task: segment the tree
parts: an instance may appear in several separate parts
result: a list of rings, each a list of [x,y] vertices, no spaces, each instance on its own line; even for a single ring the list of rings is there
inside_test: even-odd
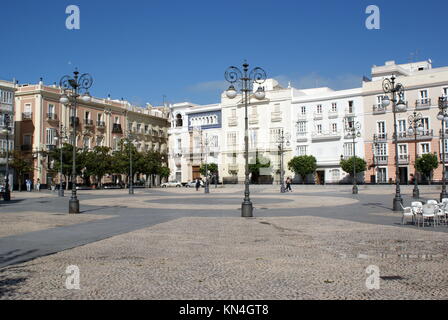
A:
[[[260,173],[266,173],[266,168],[270,168],[270,160],[264,157],[259,157],[257,152],[256,154],[255,163],[253,163],[249,164],[249,171],[251,174],[251,181],[253,182],[257,182],[259,177],[263,174]]]
[[[68,191],[68,185],[69,177],[71,178],[72,173],[73,159],[73,145],[65,143],[62,147],[62,174],[64,175],[66,183],[66,188]],[[54,161],[53,172],[55,173],[60,172],[61,166],[60,160],[60,156],[61,148],[56,148],[49,152],[49,159]],[[82,154],[81,149],[77,148],[76,157],[76,174],[80,176],[84,167],[84,162]]]
[[[215,163],[208,163],[207,165],[207,169],[211,175],[216,174],[217,174],[218,170],[218,165]],[[202,164],[200,168],[200,171],[201,175],[206,176],[206,169],[205,171],[206,165],[204,164]]]
[[[164,166],[163,166],[159,168],[159,173],[160,177],[164,178],[168,178],[171,172],[171,171],[168,167]]]
[[[302,178],[302,182],[305,183],[306,176],[309,174],[313,174],[316,170],[317,168],[316,159],[314,156],[310,155],[306,155],[302,156],[298,156],[293,158],[288,162],[288,166],[289,170],[293,171],[296,175],[298,175]]]
[[[94,175],[98,183],[98,187],[101,187],[101,181],[105,174],[112,172],[112,157],[110,153],[111,148],[104,146],[96,146],[92,151],[85,153],[85,160],[84,158],[85,166],[85,174],[89,176]]]
[[[22,153],[16,150],[11,152],[10,157],[11,159],[9,163],[9,166],[14,169],[17,175],[18,179],[19,191],[22,191],[22,179],[23,175],[27,173],[31,173],[34,169],[32,163],[32,159],[28,159],[24,157]]]
[[[166,155],[159,153],[161,152],[152,151],[150,150],[143,154],[139,160],[138,166],[141,173],[146,175],[146,181],[147,185],[149,180],[149,185],[152,185],[152,179],[150,179],[153,176],[161,173],[162,164],[166,158]],[[169,172],[168,175],[169,177]]]
[[[430,179],[432,171],[438,167],[438,159],[437,155],[429,153],[427,153],[416,159],[415,168],[420,172],[424,174],[426,178],[428,178],[429,182],[432,180]]]
[[[132,152],[133,168],[133,173],[135,173],[134,166],[136,163],[137,173],[139,170],[138,164],[140,160],[140,155],[137,150],[135,146],[131,143],[125,143],[125,140],[121,140],[119,144],[118,150],[114,151],[112,155],[111,162],[112,160],[111,172],[118,174],[122,174],[126,176],[125,187],[127,187],[129,177],[130,169],[130,152]]]
[[[340,165],[343,171],[347,172],[348,173],[353,177],[353,169],[355,164],[355,170],[357,174],[365,171],[367,167],[367,165],[364,159],[354,156],[356,157],[351,157],[347,159],[343,159],[340,161]]]

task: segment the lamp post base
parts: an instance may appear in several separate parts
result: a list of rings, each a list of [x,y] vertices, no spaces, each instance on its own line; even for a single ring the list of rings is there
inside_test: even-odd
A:
[[[129,194],[134,194],[134,189],[131,187],[129,190]]]
[[[280,188],[280,192],[283,193],[287,192],[286,191],[284,184],[281,184]]]
[[[354,185],[352,189],[352,193],[354,194],[358,194],[358,189],[357,185]]]
[[[251,203],[249,199],[249,201],[245,201],[242,203],[241,216],[244,217],[253,217],[253,210],[252,201]]]
[[[10,201],[11,198],[10,193],[9,187],[5,189],[3,197],[4,199],[4,201]]]
[[[58,192],[58,196],[60,197],[64,197],[64,189],[63,188],[59,188]]]
[[[79,200],[77,199],[70,199],[69,202],[69,214],[78,214],[80,213],[79,208]]]
[[[204,193],[208,194],[209,192],[209,187],[207,183],[206,184],[204,189]]]
[[[413,198],[419,199],[417,198],[419,198],[419,189],[416,187],[414,187],[413,192]]]
[[[441,194],[440,195],[440,202],[442,202],[442,199],[447,198],[448,198],[448,193],[447,195],[446,190],[442,190]]]
[[[396,196],[393,201],[393,211],[402,211],[402,207],[401,206],[403,202],[403,199],[401,197],[397,196]]]

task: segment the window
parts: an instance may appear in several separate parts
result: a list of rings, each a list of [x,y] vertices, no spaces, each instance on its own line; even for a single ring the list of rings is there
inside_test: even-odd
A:
[[[374,155],[377,156],[387,156],[387,143],[378,143],[374,151]]]
[[[114,124],[120,124],[120,120],[118,116],[117,115],[114,119]]]
[[[307,155],[307,145],[300,145],[298,146],[297,147],[297,154],[298,156],[302,156]]]
[[[316,109],[316,113],[318,114],[322,114],[322,105],[318,104],[320,105],[317,105]]]
[[[338,169],[332,169],[331,171],[330,169],[330,174],[332,178],[333,181],[336,181],[340,179],[340,170]]]
[[[52,128],[47,128],[46,131],[46,144],[49,145],[55,145],[55,140],[54,140],[56,136],[56,130]]]
[[[385,121],[378,121],[377,124],[377,133],[379,138],[385,138],[386,130],[385,125]]]
[[[337,127],[337,123],[332,123],[331,128],[332,126],[332,133],[337,133],[338,129]]]
[[[0,139],[0,152],[6,152],[8,150],[12,150],[13,147],[13,143],[10,139],[9,141],[9,145],[8,147],[6,139],[2,139],[1,141]]]
[[[85,119],[88,120],[89,120],[91,115],[89,111],[85,111]]]
[[[446,88],[443,88],[443,95],[444,97],[448,97],[448,87],[444,87]]]
[[[318,134],[321,134],[322,132],[322,124],[317,124],[316,126],[316,130]]]
[[[384,95],[379,95],[381,96],[377,96],[377,107],[382,108],[382,104],[384,97]]]
[[[302,106],[301,109],[301,115],[304,115],[302,116],[306,115],[306,106]]]
[[[419,93],[420,103],[423,103],[424,104],[429,102],[428,95],[428,90],[420,90]]]
[[[401,144],[399,145],[398,146],[398,150],[399,158],[403,158],[403,157],[408,155],[408,145],[406,144]]]
[[[54,115],[55,111],[55,106],[53,104],[49,104],[48,107],[48,114],[50,115]]]
[[[337,103],[333,102],[335,103],[332,103],[332,106],[331,111],[333,112],[337,112]]]
[[[228,147],[232,147],[236,146],[237,142],[237,132],[228,132],[227,135],[227,145]]]
[[[387,169],[385,168],[377,168],[377,179],[378,183],[387,183]]]
[[[270,139],[271,143],[277,144],[277,142],[281,134],[282,130],[282,128],[273,128],[271,129],[270,130]]]
[[[182,127],[183,125],[182,115],[181,114],[177,114],[176,117],[176,122],[175,126],[178,127]]]
[[[426,118],[422,118],[421,124],[422,123],[424,129],[423,134],[428,135],[429,133],[429,118],[425,117]]]
[[[307,122],[305,121],[298,121],[297,124],[297,133],[300,134],[306,134],[307,130]]]
[[[425,154],[430,153],[430,144],[428,143],[421,143],[420,146],[420,152],[421,150],[420,155],[421,155]]]
[[[353,143],[344,143],[343,149],[344,155],[344,157],[353,157],[354,153],[353,152]]]
[[[235,109],[231,109],[231,118],[236,118],[236,109],[234,108]]]
[[[83,145],[85,149],[90,149],[90,138],[88,137],[84,137],[83,140]]]
[[[348,113],[353,113],[354,111],[354,101],[350,101],[352,100],[348,101]]]
[[[402,134],[405,134],[407,130],[406,125],[406,120],[397,120],[398,132]]]

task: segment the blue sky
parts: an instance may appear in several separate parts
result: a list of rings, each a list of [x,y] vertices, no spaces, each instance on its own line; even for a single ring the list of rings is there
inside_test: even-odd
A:
[[[327,85],[339,89],[357,86],[363,75],[370,76],[370,66],[383,64],[387,60],[395,60],[399,63],[408,63],[412,52],[418,52],[418,60],[432,59],[434,67],[448,66],[448,50],[446,16],[448,0],[411,1],[407,0],[386,1],[336,0],[295,1],[291,0],[200,1],[140,0],[115,1],[91,0],[26,0],[21,2],[11,1],[3,2],[0,29],[2,42],[0,78],[9,80],[14,77],[22,83],[36,83],[42,76],[45,83],[52,84],[77,67],[82,72],[90,72],[95,81],[91,91],[95,96],[104,97],[108,94],[117,99],[123,98],[137,104],[161,104],[165,94],[169,102],[191,101],[202,104],[219,102],[219,94],[226,87],[223,74],[229,65],[240,65],[245,58],[253,66],[262,66],[270,77],[277,77],[285,86],[289,80],[298,88]],[[70,4],[78,5],[81,12],[81,30],[69,30],[65,28],[66,8]],[[367,30],[365,8],[372,3],[381,9],[381,30]]]

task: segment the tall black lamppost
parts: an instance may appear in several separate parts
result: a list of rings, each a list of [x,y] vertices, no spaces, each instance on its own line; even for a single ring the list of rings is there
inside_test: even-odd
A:
[[[79,213],[79,201],[77,197],[76,182],[76,128],[77,126],[76,109],[80,96],[82,101],[86,103],[92,100],[88,90],[92,86],[93,80],[90,74],[85,73],[79,76],[79,72],[75,69],[73,77],[67,75],[61,78],[60,82],[60,86],[64,91],[60,99],[60,103],[71,106],[72,112],[72,117],[71,117],[73,128],[73,148],[72,181],[72,194],[69,203],[69,213],[75,214]]]
[[[349,137],[352,138],[353,142],[352,141],[353,147],[353,184],[352,193],[354,194],[358,194],[358,189],[356,175],[356,141],[355,141],[357,137],[361,137],[361,125],[359,122],[355,122],[355,118],[353,117],[346,117],[345,120],[345,129],[348,134]]]
[[[395,154],[395,164],[396,168],[395,179],[396,189],[395,196],[393,202],[393,211],[400,211],[402,210],[401,206],[403,202],[400,192],[399,162],[398,155],[398,141],[397,128],[396,113],[402,111],[406,110],[406,105],[403,101],[402,98],[405,90],[403,84],[395,82],[395,77],[394,75],[390,78],[385,78],[383,82],[383,91],[387,95],[383,96],[382,103],[383,108],[387,108],[392,100],[393,113],[394,119],[394,132]],[[388,93],[392,93],[392,99],[389,98]]]
[[[248,113],[249,95],[252,90],[255,83],[259,85],[258,89],[255,91],[254,95],[257,100],[263,100],[265,97],[265,92],[264,88],[260,86],[267,78],[266,73],[262,68],[256,67],[249,71],[249,64],[244,62],[242,71],[238,68],[234,66],[228,68],[225,73],[225,79],[231,84],[226,92],[226,96],[230,99],[234,99],[237,95],[237,89],[239,89],[242,93],[242,99],[245,109],[245,135],[244,139],[245,145],[245,185],[244,198],[241,211],[242,217],[253,217],[253,206],[250,199],[249,182],[249,164],[248,159],[249,155],[248,122]],[[239,88],[235,88],[234,84],[236,84]]]
[[[205,182],[204,193],[209,193],[209,181],[208,164],[208,159],[209,149],[208,151],[209,139],[207,133],[205,135]]]
[[[132,145],[133,147],[132,140],[133,137],[130,131],[127,132],[127,137],[125,142],[128,146],[129,150],[130,166],[129,173],[130,171],[129,178],[129,194],[134,194],[133,179],[133,175],[132,156]]]
[[[373,162],[373,167],[375,175],[375,184],[378,184],[378,180],[377,175],[378,174],[376,158],[377,156],[377,151],[379,144],[379,138],[376,133],[375,135],[374,133],[373,138],[372,148]]]
[[[291,137],[289,133],[284,134],[284,132],[283,127],[280,132],[280,134],[277,139],[278,147],[280,155],[280,192],[285,194],[286,190],[284,182],[284,144],[285,146],[285,143],[288,148],[290,144],[290,139]]]
[[[10,196],[9,175],[9,133],[11,129],[10,126],[11,119],[10,114],[6,113],[4,115],[4,121],[3,119],[4,125],[3,132],[6,136],[6,163],[5,180],[4,201],[10,201]]]
[[[61,124],[59,129],[58,134],[54,139],[59,142],[60,156],[60,161],[59,180],[59,184],[60,184],[58,192],[58,196],[60,197],[64,197],[64,191],[62,179],[63,175],[63,145],[65,141],[66,143],[67,137],[66,131],[65,127]]]
[[[422,121],[422,114],[415,111],[414,110],[413,114],[408,117],[409,124],[408,133],[410,136],[414,135],[415,152],[414,169],[414,179],[413,198],[419,198],[419,191],[417,179],[417,169],[416,164],[418,156],[417,147],[417,136],[422,133],[424,129]]]
[[[448,101],[447,97],[439,97],[438,104],[439,109],[439,113],[437,117],[437,119],[441,121],[442,127],[441,131],[442,145],[442,170],[443,168],[442,175],[443,173],[442,182],[442,190],[440,196],[440,201],[445,198],[448,198],[448,195],[446,191],[446,169],[445,165],[446,157],[445,132],[446,128],[445,127],[446,121],[448,121]]]

